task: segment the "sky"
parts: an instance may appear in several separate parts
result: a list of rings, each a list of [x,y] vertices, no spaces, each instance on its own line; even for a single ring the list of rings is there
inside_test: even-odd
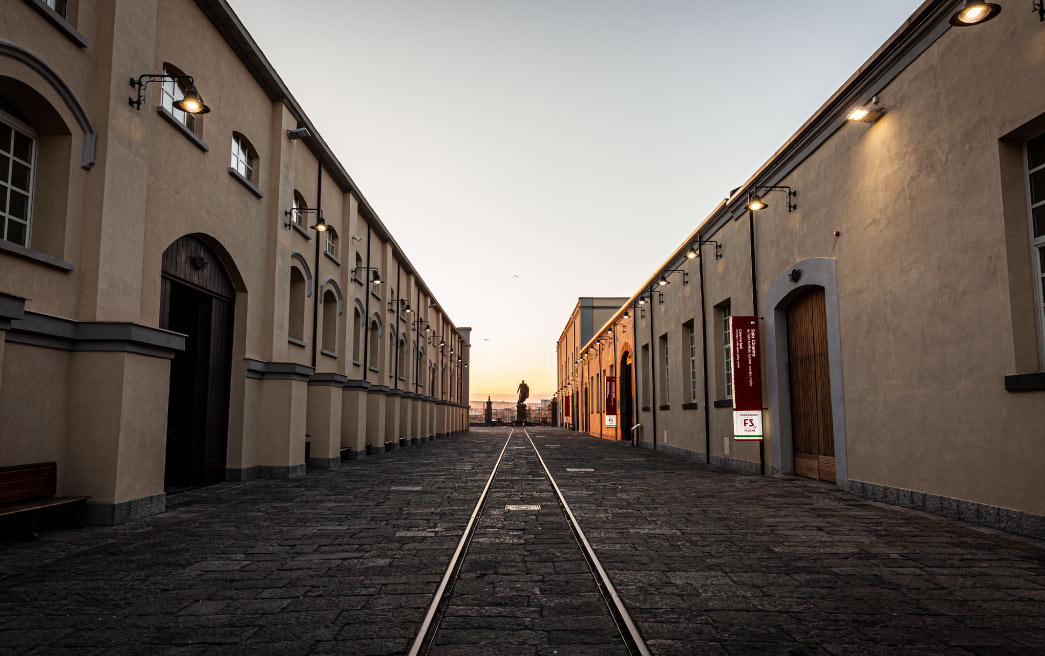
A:
[[[630,296],[727,194],[750,177],[914,12],[921,0],[818,0],[719,2],[699,0],[294,0],[228,0],[457,327],[472,326],[471,399],[509,400],[523,378],[531,388],[530,400],[549,398],[555,390],[555,345],[579,296]]]

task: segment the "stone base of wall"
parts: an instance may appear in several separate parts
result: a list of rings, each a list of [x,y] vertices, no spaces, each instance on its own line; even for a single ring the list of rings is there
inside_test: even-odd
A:
[[[366,455],[379,455],[383,454],[385,450],[384,445],[379,446],[371,445],[366,445]]]
[[[357,460],[362,459],[366,457],[366,450],[361,450],[357,451],[349,449],[343,449],[341,452],[341,460]]]
[[[121,502],[112,503],[88,501],[84,509],[84,523],[91,525],[110,526],[164,512],[166,507],[166,493],[157,493],[157,494]]]
[[[716,466],[747,473],[760,474],[760,463],[730,457],[711,455],[710,464]],[[706,453],[670,445],[658,444],[655,451],[666,453],[670,455],[702,463],[707,463]],[[766,475],[778,474],[780,472],[767,462],[766,467]],[[653,444],[649,442],[638,442],[639,447],[653,450]],[[630,444],[628,441],[622,444]]]
[[[306,463],[307,468],[318,469],[330,469],[339,467],[342,460],[341,456],[337,456],[332,458],[308,458]]]
[[[1011,509],[918,491],[850,479],[843,489],[854,495],[880,502],[926,512],[961,521],[1039,539],[1045,539],[1045,516]]]

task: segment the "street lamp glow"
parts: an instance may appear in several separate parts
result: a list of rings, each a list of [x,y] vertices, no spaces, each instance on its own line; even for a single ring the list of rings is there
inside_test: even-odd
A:
[[[759,211],[764,209],[768,207],[768,204],[762,201],[762,199],[758,196],[754,196],[748,204],[747,209],[751,211]]]
[[[963,27],[981,24],[996,17],[1001,11],[1000,5],[994,3],[982,2],[978,0],[965,0],[963,7],[952,16],[949,21],[952,26]]]

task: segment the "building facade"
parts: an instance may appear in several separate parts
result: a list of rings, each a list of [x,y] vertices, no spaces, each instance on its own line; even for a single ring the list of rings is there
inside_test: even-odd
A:
[[[589,396],[595,380],[586,385],[580,377],[582,372],[575,366],[580,356],[581,348],[590,341],[596,330],[606,322],[622,304],[629,299],[623,297],[581,297],[575,306],[557,342],[557,376],[556,407],[558,416],[557,423],[579,430],[587,431],[601,423],[592,424],[590,419],[598,414],[594,405],[596,397]],[[591,372],[584,371],[586,376]]]
[[[640,424],[630,436],[642,445],[710,463],[766,474],[796,474],[826,481],[863,496],[1030,535],[1045,536],[1045,201],[1045,29],[1021,3],[1001,2],[1002,11],[988,22],[962,27],[951,23],[962,2],[928,0],[768,162],[714,209],[571,359],[560,358],[560,388],[573,384],[573,395],[598,396],[598,376],[616,367],[622,378],[619,424]],[[733,421],[731,316],[757,316],[764,441],[737,441]],[[612,438],[589,421],[587,432]]]
[[[0,466],[57,460],[59,494],[92,496],[88,520],[108,524],[164,509],[165,491],[227,480],[305,475],[307,466],[319,468],[467,428],[468,329],[456,326],[224,0],[63,1],[3,0],[0,15],[0,407]],[[210,112],[194,114],[181,110],[197,89]]]

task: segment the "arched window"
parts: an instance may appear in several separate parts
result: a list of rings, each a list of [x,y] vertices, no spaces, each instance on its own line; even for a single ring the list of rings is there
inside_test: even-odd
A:
[[[197,136],[201,136],[202,117],[184,112],[176,107],[175,103],[184,99],[185,93],[188,89],[188,79],[163,79],[161,89],[161,107],[172,116],[175,120]],[[184,73],[176,67],[168,63],[164,63],[162,74],[173,78],[184,77]]]
[[[369,367],[375,370],[379,370],[380,360],[380,343],[379,341],[381,332],[379,323],[376,317],[371,319],[369,330]]]
[[[399,378],[405,380],[406,376],[408,357],[407,347],[408,347],[407,341],[405,337],[400,340],[399,351],[399,359],[398,374]]]
[[[355,267],[352,273],[352,280],[361,285],[363,284],[363,280],[366,272],[362,270],[363,266],[364,266],[361,254],[358,251],[355,255]]]
[[[336,259],[338,258],[337,249],[337,243],[338,239],[337,234],[334,228],[328,226],[326,231],[324,233],[325,253]]]
[[[322,303],[323,323],[322,350],[336,354],[337,352],[337,326],[338,300],[335,293],[332,289],[328,289],[323,293]]]
[[[258,156],[256,151],[251,144],[242,134],[234,131],[232,140],[231,159],[231,168],[248,181],[255,185],[258,185],[258,172],[257,168],[258,160]]]
[[[397,352],[396,343],[396,337],[393,330],[390,330],[388,348],[387,352],[389,359],[389,364],[388,369],[389,373],[389,377],[394,377],[396,374],[395,360]]]
[[[363,335],[365,328],[362,318],[362,314],[359,308],[355,306],[353,317],[353,362],[362,363]]]
[[[309,209],[302,195],[296,190],[294,190],[292,202],[291,221],[298,227],[304,229],[304,225],[303,210]]]
[[[290,286],[288,316],[288,338],[304,344],[305,322],[305,310],[307,290],[306,278],[296,266],[292,266],[290,273]]]

